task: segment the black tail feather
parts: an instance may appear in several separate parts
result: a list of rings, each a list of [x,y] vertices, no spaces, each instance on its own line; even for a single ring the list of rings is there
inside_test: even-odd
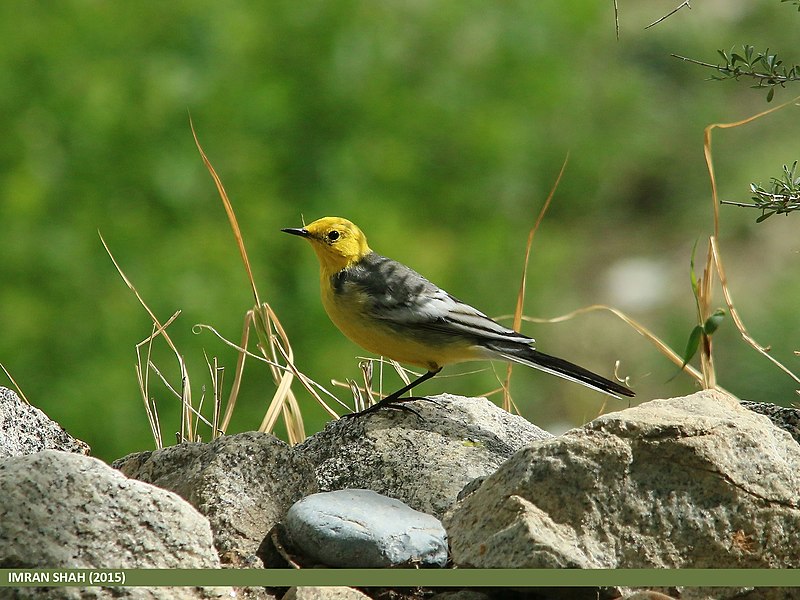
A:
[[[489,342],[482,344],[488,349],[498,354],[506,360],[530,366],[616,397],[624,396],[629,397],[635,396],[634,392],[622,384],[607,379],[569,361],[540,352],[524,344],[513,344]]]

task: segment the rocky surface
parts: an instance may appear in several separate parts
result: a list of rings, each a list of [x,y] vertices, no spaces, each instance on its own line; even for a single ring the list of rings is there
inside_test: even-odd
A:
[[[334,520],[357,529],[397,526],[405,535],[387,536],[404,566],[422,566],[421,552],[409,553],[414,526],[401,524],[392,509],[383,514],[373,502],[379,492],[429,515],[444,515],[455,566],[623,568],[674,567],[798,567],[797,534],[800,529],[800,452],[797,410],[759,403],[741,403],[713,391],[649,403],[601,417],[556,439],[519,417],[511,416],[484,399],[443,396],[411,405],[422,416],[390,410],[333,423],[294,449],[267,434],[250,433],[227,436],[206,444],[189,444],[128,456],[115,463],[122,471],[155,485],[132,479],[83,454],[89,448],[4,388],[0,388],[0,563],[1,567],[144,568],[242,567],[261,566],[255,551],[293,524],[288,507],[317,491],[361,487],[363,491],[344,490],[343,514],[325,512],[333,538],[341,532]],[[291,589],[237,588],[237,597],[254,599],[373,598],[380,600],[529,600],[614,600],[786,600],[800,597],[795,590],[776,588],[690,588],[637,591],[611,587],[449,590],[417,588],[297,588]],[[0,598],[187,598],[230,597],[229,588],[0,588]],[[332,540],[317,537],[302,550],[311,564],[332,560],[319,552],[333,547]],[[337,564],[360,567],[356,543],[346,542]],[[72,452],[43,449],[54,445]]]
[[[742,401],[741,405],[749,410],[768,417],[774,425],[786,431],[800,444],[800,410],[796,408],[784,407],[769,403],[746,401]]]
[[[524,448],[486,480],[445,519],[454,562],[459,566],[519,568],[573,567],[582,568],[772,568],[800,566],[796,537],[788,532],[800,532],[800,448],[790,435],[765,418],[741,407],[735,399],[706,390],[688,397],[648,402],[633,408],[602,416],[583,427]]]
[[[369,489],[404,502],[414,509],[440,517],[454,504],[461,489],[473,479],[493,472],[516,451],[532,442],[553,436],[520,417],[509,414],[484,398],[465,398],[447,395],[433,397],[434,402],[415,401],[408,404],[421,414],[422,419],[407,412],[384,410],[357,418],[331,422],[323,430],[296,447],[298,452],[314,465],[320,492],[351,488]]]
[[[284,525],[287,537],[294,549],[317,563],[332,567],[363,568],[386,568],[402,566],[445,566],[448,557],[446,533],[440,521],[433,516],[416,511],[399,501],[368,490],[353,489],[313,494],[294,504],[287,513]]]
[[[30,454],[48,449],[60,450],[88,455],[90,450],[87,444],[70,436],[59,424],[53,421],[40,410],[26,403],[15,392],[0,385],[0,459]]]
[[[209,522],[190,505],[175,494],[148,484],[129,479],[98,459],[59,451],[47,450],[36,454],[0,461],[0,537],[4,542],[0,547],[0,562],[6,568],[32,567],[111,568],[213,568],[221,565],[213,546]]]
[[[175,492],[188,501],[209,519],[214,535],[214,543],[224,563],[240,566],[262,566],[256,554],[259,544],[274,524],[281,520],[294,502],[318,490],[311,466],[301,457],[296,456],[291,447],[268,433],[248,432],[219,438],[209,443],[186,443],[164,449],[130,455],[114,462],[113,466],[128,476]]]

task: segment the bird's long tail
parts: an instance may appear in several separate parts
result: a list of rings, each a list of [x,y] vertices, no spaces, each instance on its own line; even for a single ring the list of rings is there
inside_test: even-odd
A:
[[[624,385],[607,379],[584,368],[563,359],[540,352],[527,345],[517,343],[513,344],[494,341],[488,341],[481,344],[493,353],[495,353],[506,360],[526,365],[538,369],[618,398],[621,396],[632,397],[636,394]]]

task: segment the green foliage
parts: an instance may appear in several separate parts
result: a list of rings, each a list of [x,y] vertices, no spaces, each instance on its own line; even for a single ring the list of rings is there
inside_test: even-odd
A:
[[[775,214],[787,214],[800,208],[800,176],[796,175],[798,161],[794,161],[791,167],[783,166],[783,172],[781,177],[771,177],[771,190],[767,190],[755,183],[751,184],[752,198],[755,202],[755,206],[763,212],[756,222],[760,222]]]
[[[728,201],[723,201],[720,203],[744,207],[755,208],[761,211],[761,215],[755,220],[759,223],[776,214],[788,214],[800,208],[800,177],[797,173],[798,161],[794,161],[791,167],[784,165],[783,172],[780,177],[774,177],[770,180],[771,188],[767,189],[755,183],[751,183],[750,187],[754,204]]]
[[[764,88],[768,89],[766,98],[768,103],[773,100],[776,86],[785,87],[787,83],[800,81],[800,65],[787,66],[776,54],[771,54],[768,48],[763,52],[756,52],[754,47],[749,45],[743,45],[741,51],[737,51],[734,46],[730,51],[716,50],[725,63],[716,65],[709,63],[695,60],[674,54],[672,56],[695,64],[714,69],[720,74],[712,75],[710,79],[721,81],[733,79],[738,80],[744,77],[755,80],[755,84],[750,87],[760,89]]]

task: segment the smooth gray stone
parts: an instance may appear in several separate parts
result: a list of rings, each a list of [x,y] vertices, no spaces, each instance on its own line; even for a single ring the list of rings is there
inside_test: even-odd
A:
[[[310,495],[294,504],[287,513],[285,527],[294,550],[312,560],[333,567],[364,568],[379,568],[406,565],[445,566],[448,554],[446,533],[441,523],[436,517],[414,510],[398,500],[384,496],[370,490],[347,489]]]

